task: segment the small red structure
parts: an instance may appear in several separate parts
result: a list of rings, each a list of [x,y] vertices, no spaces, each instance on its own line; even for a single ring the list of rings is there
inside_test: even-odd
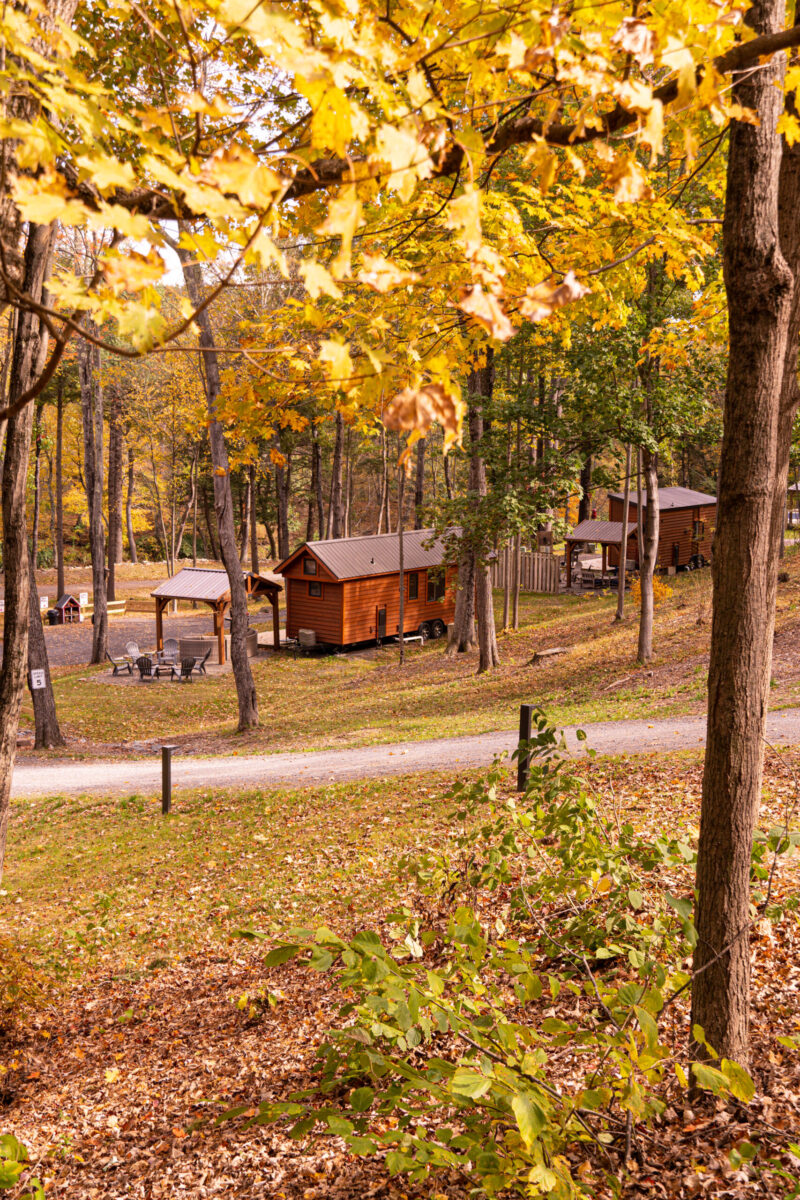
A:
[[[716,516],[716,497],[681,487],[659,488],[659,541],[656,568],[665,569],[698,565],[710,561]],[[589,520],[579,523],[566,538],[567,578],[570,578],[572,553],[576,544],[591,542],[601,544],[603,559],[603,574],[607,565],[619,566],[624,494],[609,493],[609,521]],[[638,567],[637,499],[634,495],[629,498],[628,532],[626,558]],[[643,509],[646,508],[646,496],[643,496]]]
[[[56,624],[76,623],[80,621],[80,605],[78,599],[71,595],[65,594],[57,600],[51,611],[56,614],[54,622]]]
[[[275,569],[286,578],[287,636],[295,639],[301,629],[313,631],[319,644],[339,646],[387,638],[399,634],[399,537],[398,533],[306,542]],[[432,529],[407,531],[403,536],[404,564],[404,632],[441,637],[454,616],[457,566],[445,564],[445,548]]]

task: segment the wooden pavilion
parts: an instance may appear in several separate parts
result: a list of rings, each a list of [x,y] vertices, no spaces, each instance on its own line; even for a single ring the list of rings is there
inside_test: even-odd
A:
[[[156,607],[156,644],[159,651],[163,649],[163,613],[172,600],[187,600],[198,601],[208,604],[212,609],[214,625],[214,634],[217,638],[220,665],[226,661],[226,651],[224,621],[231,599],[229,582],[227,573],[224,569],[191,567],[182,569],[152,592]],[[279,593],[283,590],[280,584],[263,576],[245,572],[244,578],[248,596],[255,598],[266,596],[271,603],[273,617],[274,649],[278,650],[280,642],[279,613]]]

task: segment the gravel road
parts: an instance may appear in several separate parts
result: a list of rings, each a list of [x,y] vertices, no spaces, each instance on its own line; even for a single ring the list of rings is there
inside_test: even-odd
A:
[[[173,785],[177,788],[210,787],[252,787],[288,784],[299,786],[433,770],[455,769],[488,765],[496,755],[509,755],[516,746],[517,731],[507,730],[492,733],[426,741],[304,753],[284,753],[244,757],[189,758],[173,760]],[[153,793],[161,790],[160,758],[155,754],[153,760],[77,763],[72,761],[20,764],[15,771],[11,794],[19,796],[97,793],[110,794]],[[574,728],[566,730],[568,746],[573,753],[582,754],[588,746],[600,754],[638,754],[700,747],[705,739],[705,716],[693,716],[654,721],[618,721],[583,725],[587,738],[585,743],[577,741]],[[800,744],[800,707],[771,712],[767,722],[767,740],[774,745]]]

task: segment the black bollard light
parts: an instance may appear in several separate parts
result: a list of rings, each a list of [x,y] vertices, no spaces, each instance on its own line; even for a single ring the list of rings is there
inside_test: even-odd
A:
[[[162,745],[161,749],[162,759],[162,814],[166,815],[171,811],[172,793],[172,773],[171,768],[172,754],[178,747],[175,745]]]

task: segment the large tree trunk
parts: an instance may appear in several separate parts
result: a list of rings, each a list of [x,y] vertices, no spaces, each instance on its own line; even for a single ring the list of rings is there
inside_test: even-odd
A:
[[[120,403],[118,395],[115,391],[111,397],[109,420],[108,484],[107,491],[108,519],[108,576],[107,599],[116,600],[115,583],[115,564],[122,562],[123,552],[122,511],[123,499],[123,433],[120,418]]]
[[[222,426],[217,418],[217,403],[221,388],[218,360],[208,310],[203,309],[195,315],[204,367],[204,381],[207,402],[209,439],[213,469],[215,505],[222,560],[228,575],[231,598],[231,658],[237,693],[239,719],[238,728],[243,731],[258,727],[258,710],[256,690],[248,656],[246,641],[248,625],[247,600],[244,578],[237,551],[228,457]],[[192,262],[190,252],[180,247],[178,254],[182,264],[188,295],[193,306],[197,311],[203,299],[202,267]]]
[[[344,425],[342,413],[337,410],[335,420],[335,437],[332,470],[331,494],[329,519],[331,527],[331,537],[337,539],[343,536],[343,494],[342,483],[343,461]]]
[[[463,543],[459,559],[456,596],[452,638],[448,646],[448,655],[452,656],[472,650],[476,643],[475,618],[475,554],[471,546]]]
[[[102,663],[105,659],[108,642],[108,622],[106,598],[105,543],[103,525],[103,394],[99,376],[99,349],[82,339],[78,346],[78,356],[84,448],[84,470],[89,522],[93,591],[93,636],[90,663]]]
[[[134,465],[135,460],[133,447],[128,447],[128,463],[126,500],[125,504],[127,535],[128,536],[129,556],[131,563],[136,564],[138,560],[132,515],[133,499],[135,482]]]
[[[790,426],[781,422],[781,403],[792,296],[792,274],[782,254],[778,236],[780,145],[775,126],[783,105],[781,55],[735,81],[734,100],[758,114],[758,125],[731,122],[723,242],[723,262],[729,314],[729,353],[713,567],[713,614],[708,685],[708,721],[697,873],[696,945],[692,997],[692,1026],[699,1025],[714,1052],[747,1066],[749,1058],[750,918],[750,866],[753,831],[760,799],[764,725],[768,699],[777,569],[776,509],[785,488],[788,448],[779,444]],[[759,34],[783,28],[785,6],[778,0],[757,0],[746,18]],[[797,203],[780,224],[798,226]],[[786,386],[794,396],[796,359]]]
[[[49,667],[49,663],[39,604],[33,556],[29,555],[29,624],[28,647],[28,683],[33,704],[35,727],[35,750],[66,745],[59,726]],[[44,687],[38,688],[31,687],[34,670],[44,672]]]
[[[414,529],[423,529],[423,512],[425,481],[425,462],[427,438],[421,438],[417,445],[414,503]]]
[[[660,523],[657,466],[658,458],[657,454],[645,448],[643,452],[643,462],[647,502],[645,512],[643,538],[644,542],[644,558],[640,565],[640,593],[641,599],[637,657],[637,661],[643,664],[649,663],[652,657],[653,624],[654,612],[653,581],[658,556]]]
[[[59,374],[57,390],[55,465],[56,481],[56,527],[55,550],[57,573],[57,592],[59,598],[65,594],[64,532],[63,513],[63,413],[64,407],[63,384],[63,375]]]
[[[4,596],[5,604],[2,666],[0,670],[0,881],[2,877],[8,825],[10,792],[15,758],[20,709],[24,691],[28,652],[30,570],[26,520],[26,491],[33,413],[32,406],[28,405],[8,421],[2,481]],[[47,334],[42,331],[38,317],[29,311],[20,314],[16,326],[9,384],[9,400],[12,404],[31,388],[46,351]],[[28,231],[24,260],[24,290],[36,301],[41,301],[50,260],[52,227],[30,224]]]

